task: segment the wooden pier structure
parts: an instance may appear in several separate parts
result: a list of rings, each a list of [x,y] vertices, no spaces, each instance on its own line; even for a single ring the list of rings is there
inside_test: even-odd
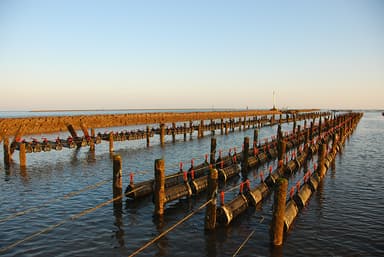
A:
[[[109,141],[109,151],[114,152],[114,141],[146,140],[148,147],[151,139],[158,134],[160,140],[160,144],[165,145],[165,136],[172,136],[172,142],[176,140],[176,135],[184,135],[184,141],[189,133],[190,137],[196,132],[198,138],[204,137],[205,132],[210,132],[213,136],[217,130],[222,134],[227,134],[236,130],[243,130],[253,128],[259,128],[289,122],[295,123],[301,120],[307,120],[330,116],[330,112],[314,112],[314,110],[293,110],[282,112],[275,110],[258,110],[256,111],[199,112],[174,113],[176,112],[155,113],[121,114],[78,116],[34,117],[30,118],[8,118],[0,119],[0,136],[4,141],[4,165],[9,166],[15,150],[20,151],[20,166],[26,166],[26,153],[46,152],[53,150],[59,151],[65,148],[77,148],[89,146],[91,151],[95,151],[95,145],[105,141]],[[46,133],[62,132],[69,131],[70,135],[66,138],[58,138],[51,139],[45,138],[41,140],[34,138],[29,141],[21,137],[28,135]],[[140,126],[146,125],[144,129],[103,132],[95,133],[95,128],[104,128],[130,126]],[[83,135],[79,136],[78,131],[82,131]],[[11,142],[8,137],[14,137]]]

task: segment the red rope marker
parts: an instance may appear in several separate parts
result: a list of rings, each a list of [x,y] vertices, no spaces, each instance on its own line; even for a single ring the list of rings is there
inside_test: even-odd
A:
[[[260,173],[260,178],[261,182],[264,182],[264,176],[262,170]]]
[[[180,167],[180,171],[183,171],[183,164],[184,163],[180,162],[179,167]]]
[[[269,169],[269,173],[271,176],[272,170],[272,165],[270,165]]]
[[[293,199],[295,189],[294,185],[292,188],[291,186],[290,193],[290,199]]]
[[[244,183],[242,183],[244,182],[240,183],[240,189],[239,194],[242,194],[243,192]]]
[[[130,183],[131,185],[134,184],[134,175],[131,171],[130,176]]]
[[[183,174],[183,178],[185,182],[188,180],[187,175],[187,171],[184,171]]]
[[[224,202],[225,198],[225,192],[223,191],[221,191],[220,196],[221,205],[223,206],[225,201]]]
[[[194,175],[194,170],[192,168],[191,173],[191,178],[193,181],[195,176]]]

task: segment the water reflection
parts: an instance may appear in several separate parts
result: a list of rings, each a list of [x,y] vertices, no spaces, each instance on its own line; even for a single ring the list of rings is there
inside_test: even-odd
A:
[[[123,212],[122,207],[123,205],[122,200],[123,202],[122,197],[120,197],[120,198],[114,201],[113,204],[113,213],[115,217],[115,222],[114,224],[117,228],[115,235],[118,243],[120,247],[124,247],[125,243],[124,238],[124,231],[123,226],[124,228],[123,219]],[[115,198],[121,196],[122,196],[122,188],[113,187],[113,198]]]

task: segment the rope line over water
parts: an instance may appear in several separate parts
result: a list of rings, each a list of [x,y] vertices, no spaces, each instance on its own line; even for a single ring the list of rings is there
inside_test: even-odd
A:
[[[147,248],[155,242],[167,234],[178,226],[183,223],[195,214],[200,211],[209,204],[212,200],[210,200],[206,202],[197,209],[189,214],[179,221],[172,226],[168,228],[168,229],[164,231],[156,237],[151,240],[141,247],[131,254],[130,253],[129,257],[132,257],[136,255]]]
[[[123,196],[124,195],[120,195],[96,206],[85,210],[79,213],[61,221],[46,228],[36,232],[28,236],[9,245],[0,249],[0,253],[5,252],[17,246],[34,238],[40,235],[48,232],[66,223],[66,222],[75,220],[89,213],[94,212],[94,211],[111,203],[122,198]]]
[[[109,180],[104,180],[92,185],[86,187],[80,190],[71,192],[62,196],[55,198],[41,204],[41,205],[33,207],[30,208],[10,215],[4,218],[0,219],[0,223],[3,223],[16,217],[21,216],[27,214],[31,212],[37,211],[49,205],[50,204],[57,202],[61,200],[66,200],[81,193],[85,192],[89,190],[94,189],[103,185],[107,183],[108,182],[112,181],[112,179],[107,179]]]

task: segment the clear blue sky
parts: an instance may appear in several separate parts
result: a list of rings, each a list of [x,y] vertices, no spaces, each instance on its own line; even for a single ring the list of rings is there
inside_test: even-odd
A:
[[[359,0],[285,1],[145,1],[25,0],[0,0],[0,110],[151,108],[217,108],[221,107],[240,108],[270,108],[272,104],[272,91],[276,90],[278,107],[299,108],[313,107],[322,108],[384,108],[384,1]]]

